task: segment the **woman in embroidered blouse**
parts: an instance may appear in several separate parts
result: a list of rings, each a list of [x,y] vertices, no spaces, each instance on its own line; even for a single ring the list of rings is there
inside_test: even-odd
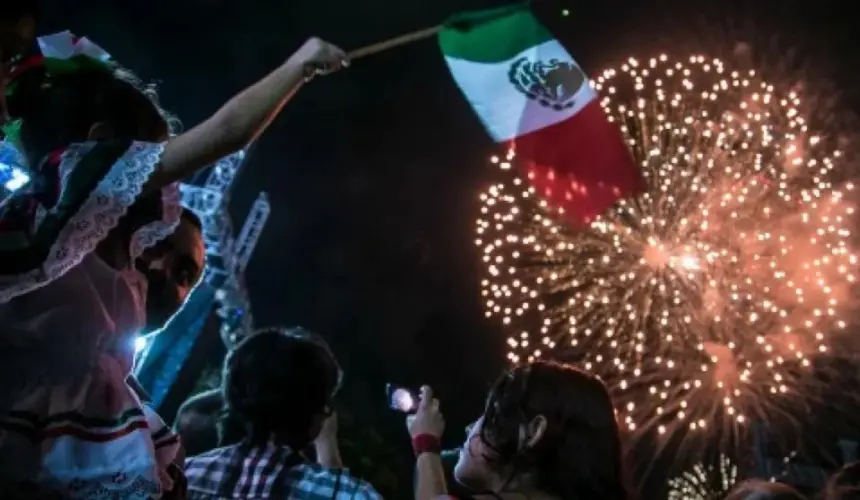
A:
[[[145,278],[133,267],[136,258],[176,228],[181,210],[176,182],[214,161],[248,146],[266,127],[308,76],[308,70],[323,74],[342,67],[345,56],[339,49],[318,39],[310,39],[280,67],[227,102],[207,120],[183,134],[172,137],[169,122],[146,89],[110,61],[108,55],[89,40],[76,38],[67,32],[39,39],[41,55],[23,60],[12,73],[7,90],[8,114],[20,120],[20,142],[32,181],[3,204],[0,219],[0,498],[6,494],[3,485],[35,487],[60,492],[64,498],[89,498],[109,492],[127,500],[157,497],[173,486],[165,470],[176,454],[175,440],[166,439],[156,415],[144,409],[125,381],[133,360],[134,336],[144,323]]]

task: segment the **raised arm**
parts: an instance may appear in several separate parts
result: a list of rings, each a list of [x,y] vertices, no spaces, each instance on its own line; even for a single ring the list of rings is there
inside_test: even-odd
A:
[[[435,453],[425,452],[417,456],[416,463],[416,475],[415,496],[416,500],[428,500],[442,498],[447,498],[447,487],[444,468],[439,454]]]
[[[416,458],[416,475],[415,496],[416,500],[434,500],[447,494],[447,486],[443,467],[440,456],[441,446],[441,437],[444,431],[445,423],[439,408],[439,401],[433,397],[432,389],[428,386],[423,386],[420,391],[418,408],[415,414],[407,419],[407,424]]]
[[[256,83],[231,99],[209,118],[190,130],[168,141],[162,155],[160,169],[147,186],[147,190],[157,189],[182,179],[213,162],[247,146],[262,133],[304,81],[306,66],[320,68],[320,72],[334,71],[345,63],[345,54],[338,48],[317,38],[311,38],[281,66]]]

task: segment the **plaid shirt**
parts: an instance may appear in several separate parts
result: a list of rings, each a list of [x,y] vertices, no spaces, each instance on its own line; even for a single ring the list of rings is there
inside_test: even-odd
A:
[[[187,459],[185,472],[188,481],[188,500],[266,499],[291,500],[383,500],[371,485],[350,475],[346,469],[330,469],[309,461],[300,454],[293,452],[290,448],[270,443],[262,447],[255,447],[245,443],[224,447]]]

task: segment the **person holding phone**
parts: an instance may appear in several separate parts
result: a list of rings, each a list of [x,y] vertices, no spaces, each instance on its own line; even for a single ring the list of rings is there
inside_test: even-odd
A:
[[[457,482],[473,491],[473,499],[532,500],[627,500],[631,498],[624,480],[620,434],[610,397],[603,383],[594,377],[568,365],[546,362],[537,362],[514,368],[503,375],[490,390],[483,414],[469,427],[454,473]],[[416,500],[441,500],[450,498],[440,457],[440,440],[446,426],[439,401],[426,385],[421,390],[417,412],[406,420],[417,462]]]

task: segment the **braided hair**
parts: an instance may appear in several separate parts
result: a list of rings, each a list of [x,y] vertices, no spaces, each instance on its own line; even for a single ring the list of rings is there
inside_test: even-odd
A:
[[[565,499],[589,499],[626,500],[630,497],[624,480],[621,440],[611,399],[603,383],[594,377],[567,365],[548,362],[537,362],[515,368],[501,377],[490,391],[480,432],[477,436],[492,453],[484,459],[496,469],[509,471],[508,483],[520,474],[530,474],[541,490]],[[547,419],[544,433],[534,446],[522,446],[522,429],[539,415]]]

